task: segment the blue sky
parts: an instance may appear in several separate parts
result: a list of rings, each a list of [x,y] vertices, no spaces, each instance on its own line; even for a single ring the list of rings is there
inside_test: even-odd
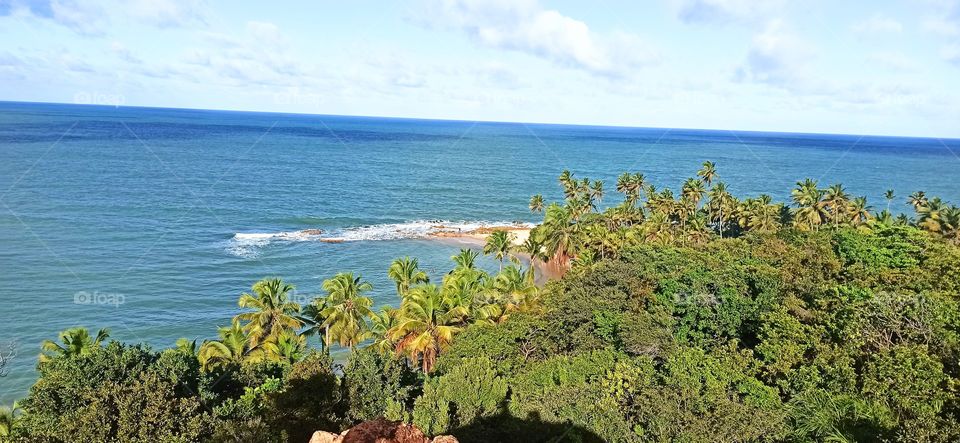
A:
[[[650,0],[646,1],[426,0],[410,2],[336,1],[265,2],[154,0],[82,2],[70,0],[0,0],[0,100],[88,103],[309,113],[640,126],[960,137],[960,0],[869,1],[713,0]]]

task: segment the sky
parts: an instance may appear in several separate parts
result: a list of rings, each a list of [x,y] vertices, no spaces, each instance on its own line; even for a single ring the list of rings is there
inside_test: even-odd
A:
[[[867,1],[729,0],[557,1],[537,0],[297,1],[143,0],[0,0],[0,100],[473,120],[658,127],[950,137],[960,137],[960,0]]]

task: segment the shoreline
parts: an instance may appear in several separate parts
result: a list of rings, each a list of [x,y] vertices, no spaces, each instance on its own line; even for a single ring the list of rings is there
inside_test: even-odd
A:
[[[482,227],[466,231],[456,231],[448,230],[445,226],[435,226],[439,229],[425,237],[426,239],[435,240],[471,247],[483,247],[492,232],[500,230],[507,231],[513,234],[512,245],[516,248],[522,246],[529,237],[532,228],[527,226],[509,225]],[[532,260],[529,254],[522,252],[516,252],[512,254],[519,259],[521,263],[534,269],[534,276],[536,285],[542,287],[548,281],[562,276],[555,268],[539,260]]]

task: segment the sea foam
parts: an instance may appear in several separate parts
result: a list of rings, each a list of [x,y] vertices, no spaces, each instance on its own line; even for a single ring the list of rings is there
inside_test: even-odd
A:
[[[330,243],[414,239],[427,238],[434,234],[443,233],[467,232],[482,228],[498,226],[510,226],[532,228],[534,224],[522,222],[494,221],[459,221],[437,220],[419,220],[408,222],[370,225],[332,229],[328,230],[321,228],[323,232],[318,235],[314,228],[297,231],[289,231],[258,233],[235,233],[227,250],[237,256],[247,258],[256,257],[259,253],[259,249],[273,243],[313,241]]]

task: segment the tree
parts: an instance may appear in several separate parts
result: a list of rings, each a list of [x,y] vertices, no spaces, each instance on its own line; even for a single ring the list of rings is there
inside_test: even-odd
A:
[[[705,161],[702,166],[702,168],[696,173],[703,181],[709,187],[718,176],[714,162],[709,161]]]
[[[912,205],[916,211],[922,207],[926,206],[928,202],[928,199],[923,191],[918,191],[911,194],[908,198],[908,203]]]
[[[794,224],[798,227],[805,230],[816,230],[826,220],[827,214],[825,210],[826,205],[823,200],[824,191],[819,189],[816,181],[810,179],[806,179],[802,182],[797,182],[797,187],[791,191],[791,197],[796,208],[794,212]]]
[[[479,252],[472,250],[473,249],[462,248],[457,255],[451,257],[455,264],[457,269],[475,269],[475,259],[479,256]]]
[[[235,318],[229,327],[222,327],[218,329],[219,340],[204,341],[200,347],[197,356],[203,370],[209,371],[215,368],[230,365],[239,366],[246,362],[259,361],[264,357],[262,349],[252,346],[251,341],[245,329],[240,324],[239,320]]]
[[[496,230],[489,235],[482,252],[486,255],[493,255],[500,263],[500,270],[502,270],[504,259],[510,257],[510,254],[513,248],[513,241],[514,235],[508,231],[502,230]]]
[[[425,374],[432,372],[438,355],[449,346],[469,312],[466,307],[452,304],[445,300],[439,288],[431,283],[413,287],[401,305],[402,314],[400,322],[391,332],[391,338],[396,344],[397,354],[406,354],[413,365],[419,365]]]
[[[566,268],[570,260],[575,254],[575,245],[574,241],[578,230],[570,210],[563,206],[553,203],[547,207],[543,223],[530,235],[539,235],[538,240],[544,245],[548,258],[560,269]]]
[[[42,343],[41,348],[42,352],[39,358],[41,364],[49,362],[54,359],[60,357],[70,358],[78,356],[89,355],[94,349],[99,348],[104,341],[109,337],[109,331],[106,329],[100,329],[95,337],[91,337],[87,328],[78,327],[65,330],[59,334],[59,339],[63,345],[50,340],[46,340]]]
[[[423,271],[419,269],[419,263],[417,258],[404,257],[393,260],[388,270],[388,277],[396,283],[397,293],[401,298],[412,285],[429,282],[429,276]]]
[[[849,196],[841,184],[833,184],[826,191],[823,198],[823,203],[829,208],[829,212],[833,220],[835,227],[838,227],[840,222],[845,216],[847,212],[849,204]]]
[[[711,188],[708,195],[709,199],[708,203],[709,217],[712,222],[716,218],[720,238],[723,238],[723,232],[726,220],[731,217],[735,207],[734,200],[727,190],[726,183],[719,182]]]
[[[544,205],[544,200],[542,194],[536,194],[531,197],[529,204],[529,208],[531,212],[538,213],[543,211]]]
[[[895,194],[893,189],[887,189],[889,190],[885,191],[884,198],[886,199],[887,203],[886,210],[889,212],[891,202],[895,199]]]
[[[324,281],[322,287],[328,294],[325,308],[322,313],[324,319],[324,325],[328,326],[326,339],[328,347],[334,340],[342,346],[353,348],[363,340],[368,327],[365,319],[373,314],[371,308],[373,303],[371,299],[362,295],[372,289],[372,285],[360,276],[354,277],[352,273],[338,273],[333,278]]]
[[[861,196],[854,199],[850,203],[848,211],[851,217],[851,222],[855,225],[859,225],[867,221],[873,217],[871,213],[872,209],[867,203],[866,197]],[[884,211],[889,214],[888,210]],[[889,199],[888,200],[888,207],[889,205]]]
[[[690,200],[696,208],[706,192],[703,181],[690,178],[684,183],[681,194],[684,197]]]
[[[250,341],[250,347],[255,348],[264,342],[275,342],[281,333],[285,330],[294,330],[303,326],[302,321],[297,317],[301,308],[299,304],[289,300],[289,294],[295,288],[278,278],[260,280],[252,286],[252,293],[243,293],[238,302],[239,307],[253,310],[253,312],[247,312],[237,315],[238,319],[247,323],[243,327]]]

